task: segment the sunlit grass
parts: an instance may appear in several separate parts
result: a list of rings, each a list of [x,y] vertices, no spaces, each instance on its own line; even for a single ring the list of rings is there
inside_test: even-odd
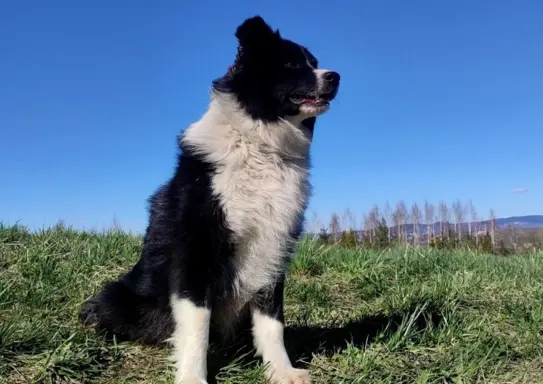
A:
[[[533,253],[508,258],[474,253],[406,248],[381,251],[349,250],[303,241],[291,266],[286,291],[286,343],[293,361],[310,369],[315,383],[543,383],[543,253]],[[146,347],[129,343],[118,344],[107,342],[78,323],[77,314],[84,300],[99,289],[103,283],[129,268],[139,257],[141,238],[123,233],[118,230],[102,233],[79,232],[60,227],[31,234],[24,227],[0,227],[0,383],[59,382],[86,383],[171,383],[173,374],[168,348]],[[213,373],[219,383],[263,383],[262,365],[250,349],[245,356],[228,353],[223,348],[214,347],[209,357],[210,365],[218,365]]]

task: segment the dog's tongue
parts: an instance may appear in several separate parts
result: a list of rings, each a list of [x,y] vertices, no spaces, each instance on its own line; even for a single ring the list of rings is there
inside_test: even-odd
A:
[[[310,103],[312,104],[317,102],[317,100],[315,99],[311,99],[305,98],[304,100],[303,98],[303,103]]]

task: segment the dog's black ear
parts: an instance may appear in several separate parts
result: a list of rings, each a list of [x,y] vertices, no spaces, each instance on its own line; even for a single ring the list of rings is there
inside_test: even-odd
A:
[[[266,42],[279,37],[279,31],[274,31],[265,21],[261,16],[255,16],[245,20],[237,29],[235,35],[241,46],[248,47],[261,45]]]

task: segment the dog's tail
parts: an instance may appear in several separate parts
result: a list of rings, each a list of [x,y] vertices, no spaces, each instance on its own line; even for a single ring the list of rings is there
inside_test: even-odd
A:
[[[122,280],[106,284],[98,294],[88,299],[79,314],[80,321],[84,324],[93,326],[107,337],[114,337],[120,341],[137,341],[147,344],[157,344],[165,342],[172,335],[174,324],[170,307],[166,297],[145,297],[135,292]]]

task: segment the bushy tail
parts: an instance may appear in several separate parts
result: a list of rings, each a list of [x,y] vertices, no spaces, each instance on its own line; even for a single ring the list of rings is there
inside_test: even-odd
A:
[[[157,344],[165,342],[171,335],[174,325],[167,297],[154,298],[141,296],[133,291],[122,280],[106,284],[100,293],[90,298],[85,304],[79,314],[80,321],[85,324],[95,326],[98,331],[104,332],[107,337],[114,337],[120,341],[137,341],[147,344]]]

